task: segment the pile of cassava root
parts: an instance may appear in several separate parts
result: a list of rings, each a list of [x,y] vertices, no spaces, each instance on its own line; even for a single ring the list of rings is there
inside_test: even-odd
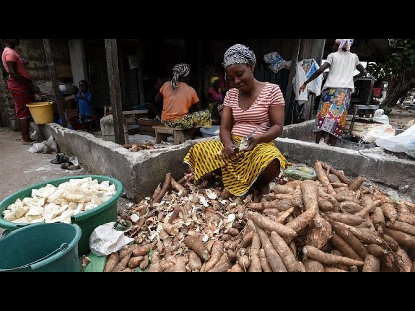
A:
[[[105,266],[105,271],[117,271],[132,272],[138,267],[142,270],[152,272],[317,272],[415,272],[415,203],[401,200],[397,203],[374,186],[365,187],[363,177],[351,179],[339,171],[319,161],[314,166],[318,177],[316,181],[285,180],[285,184],[271,183],[271,193],[258,200],[256,196],[249,194],[243,197],[232,197],[221,185],[221,177],[215,174],[196,186],[192,182],[192,177],[189,173],[177,182],[167,173],[164,185],[159,185],[151,198],[146,198],[119,216],[129,221],[134,225],[125,233],[135,239],[135,244],[128,245],[119,251],[110,255]]]
[[[127,144],[121,145],[125,148],[128,149],[132,152],[137,152],[143,150],[150,150],[155,149],[153,143],[146,143],[144,144]]]

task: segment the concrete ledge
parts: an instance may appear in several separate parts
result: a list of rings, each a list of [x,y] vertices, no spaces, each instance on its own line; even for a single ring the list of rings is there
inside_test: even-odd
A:
[[[158,184],[163,182],[166,173],[170,172],[174,178],[181,178],[188,167],[183,163],[183,159],[191,147],[197,143],[208,139],[191,140],[179,145],[169,146],[163,149],[151,150],[147,150],[133,153],[119,145],[110,141],[106,141],[86,132],[78,132],[63,127],[55,123],[43,125],[40,130],[44,137],[53,136],[57,142],[61,151],[68,155],[77,157],[82,165],[88,169],[92,174],[100,174],[109,176],[119,179],[123,185],[126,196],[138,200],[151,195]]]
[[[196,143],[212,139],[218,139],[218,135],[214,137],[187,141],[182,144],[170,146],[162,149],[148,150],[133,153],[119,145],[96,137],[89,133],[70,130],[55,123],[51,123],[38,128],[46,138],[52,135],[56,140],[62,152],[68,155],[77,156],[82,165],[88,169],[91,173],[111,176],[120,180],[124,186],[126,196],[138,200],[151,195],[158,184],[163,182],[166,173],[170,172],[175,179],[180,179],[188,166],[183,163],[183,159],[191,147]],[[359,175],[396,189],[409,196],[415,201],[415,161],[400,159],[387,154],[380,148],[367,149],[358,151],[318,144],[287,138],[277,138],[276,143],[281,152],[290,160],[301,162],[313,166],[318,159],[338,169],[344,170],[346,174],[353,176]],[[314,121],[307,121],[300,125],[288,126],[284,129],[284,135],[290,135],[304,137],[306,131],[310,132]]]
[[[110,176],[119,179],[124,186],[125,192],[128,197],[134,197],[134,192],[132,186],[135,175],[132,169],[135,163],[134,159],[127,153],[131,153],[121,146],[112,142],[103,140],[85,132],[78,132],[63,127],[55,123],[50,123],[42,127],[43,135],[46,137],[53,136],[58,144],[61,151],[67,155],[72,156],[76,156],[81,164],[93,174],[98,174]]]
[[[327,146],[286,138],[277,138],[276,143],[280,150],[287,158],[313,166],[318,159],[338,169],[343,170],[347,175],[365,177],[374,182],[378,182],[399,190],[403,193],[408,195],[415,201],[415,161],[403,159],[399,159],[383,152],[382,148],[376,148],[357,151],[337,147]]]
[[[301,123],[284,126],[283,131],[280,137],[283,138],[289,138],[299,140],[305,140],[314,141],[316,135],[312,132],[315,122],[314,120],[310,120]]]

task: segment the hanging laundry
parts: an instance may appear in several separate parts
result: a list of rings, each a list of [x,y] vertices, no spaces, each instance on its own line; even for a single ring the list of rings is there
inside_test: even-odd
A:
[[[321,90],[323,78],[321,74],[319,77],[307,84],[306,92],[299,93],[300,88],[307,79],[311,77],[314,72],[319,69],[317,62],[313,59],[305,59],[297,63],[295,76],[293,80],[293,87],[295,95],[295,99],[301,104],[308,101],[309,92],[313,92],[317,96],[321,95]]]
[[[276,73],[280,70],[283,69],[289,69],[290,65],[291,67],[291,62],[288,62],[283,59],[277,52],[270,52],[272,53],[265,54],[263,59],[266,63],[270,64],[269,69]]]

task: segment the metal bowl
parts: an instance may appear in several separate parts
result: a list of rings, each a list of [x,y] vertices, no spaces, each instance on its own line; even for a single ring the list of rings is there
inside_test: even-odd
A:
[[[69,95],[76,94],[77,90],[76,86],[72,84],[66,83],[60,83],[59,85],[59,89],[60,93],[67,95]]]

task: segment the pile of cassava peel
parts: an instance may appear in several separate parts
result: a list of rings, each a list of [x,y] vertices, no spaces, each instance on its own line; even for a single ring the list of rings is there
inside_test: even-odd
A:
[[[109,256],[104,271],[118,271],[131,272],[137,269],[152,272],[319,272],[413,272],[415,267],[415,203],[405,201],[395,202],[375,186],[365,187],[363,177],[350,179],[341,172],[319,161],[315,165],[318,180],[290,180],[283,185],[271,183],[271,193],[263,197],[260,202],[251,194],[241,197],[232,197],[221,185],[221,177],[213,174],[212,178],[194,186],[190,173],[177,182],[167,173],[164,185],[159,185],[151,198],[146,198],[119,216],[134,224],[126,234],[135,239],[134,243]]]

